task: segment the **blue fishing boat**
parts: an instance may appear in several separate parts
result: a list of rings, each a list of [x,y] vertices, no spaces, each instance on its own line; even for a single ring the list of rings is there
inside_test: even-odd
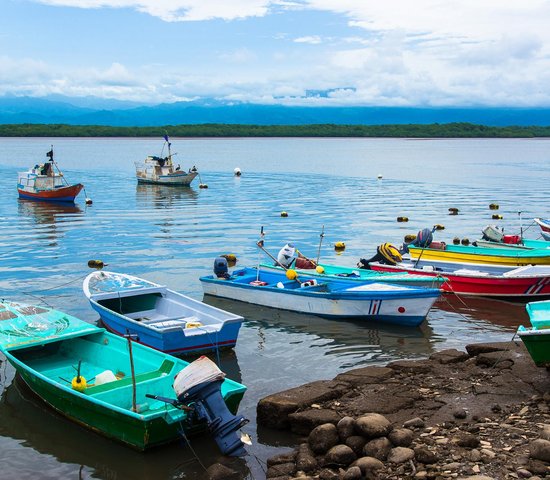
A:
[[[167,353],[182,355],[235,347],[242,321],[242,317],[206,304],[147,280],[129,275],[105,271],[95,271],[86,277],[83,283],[83,290],[93,309],[100,315],[102,322],[107,329],[118,335],[135,334],[138,342]]]
[[[265,306],[337,319],[342,318],[365,319],[402,325],[417,326],[425,319],[431,307],[440,295],[439,289],[419,288],[370,281],[358,282],[350,282],[345,279],[327,278],[320,279],[306,274],[297,275],[293,269],[285,272],[263,270],[254,268],[241,268],[231,274],[218,271],[214,275],[204,276],[200,278],[204,293],[208,295],[232,299]]]
[[[144,450],[180,439],[182,430],[187,436],[210,430],[223,454],[240,455],[245,453],[239,430],[247,421],[234,415],[247,387],[228,379],[206,356],[190,363],[112,334],[103,329],[51,308],[0,301],[0,350],[32,391],[47,404],[66,417],[98,433],[139,450]]]

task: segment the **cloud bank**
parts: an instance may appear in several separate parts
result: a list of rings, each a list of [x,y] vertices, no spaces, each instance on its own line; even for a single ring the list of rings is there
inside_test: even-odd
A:
[[[31,55],[21,60],[0,49],[0,93],[31,94],[62,93],[66,95],[93,95],[148,102],[185,100],[204,96],[222,99],[295,105],[395,105],[450,106],[454,105],[515,106],[550,106],[550,28],[550,2],[535,0],[442,1],[438,0],[388,0],[381,2],[366,0],[307,0],[285,1],[255,0],[33,0],[37,4],[48,7],[139,12],[168,25],[200,25],[207,28],[234,27],[233,39],[242,41],[237,45],[216,44],[207,67],[181,61],[155,68],[151,59],[137,64],[113,58],[108,65],[70,68],[62,64],[48,65]],[[302,26],[291,31],[288,26],[293,18],[300,19]],[[256,34],[252,37],[241,34],[239,28],[245,25]],[[327,92],[316,96],[307,95],[312,91]]]

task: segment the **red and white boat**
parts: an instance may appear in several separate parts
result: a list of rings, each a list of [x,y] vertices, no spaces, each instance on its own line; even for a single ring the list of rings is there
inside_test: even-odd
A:
[[[17,188],[20,198],[43,201],[74,202],[76,197],[84,187],[82,184],[69,184],[62,173],[57,166],[53,157],[53,147],[47,154],[48,160],[42,164],[37,164],[32,168],[25,172],[18,173],[18,183]]]
[[[541,230],[541,234],[545,240],[550,241],[550,219],[546,219],[536,218],[533,220],[539,225]]]
[[[492,265],[472,264],[455,264],[431,262],[430,263],[422,262],[414,263],[403,262],[395,265],[388,265],[380,263],[369,263],[371,269],[383,272],[407,272],[412,274],[446,278],[447,280],[440,288],[445,292],[450,292],[462,295],[498,297],[506,297],[518,299],[528,299],[540,297],[550,297],[550,265],[531,265],[519,267],[501,267],[497,269]]]

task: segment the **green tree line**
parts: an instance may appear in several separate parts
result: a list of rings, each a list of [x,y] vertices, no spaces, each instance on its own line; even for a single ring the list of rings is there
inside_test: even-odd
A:
[[[550,126],[516,126],[494,127],[465,123],[454,123],[437,124],[373,125],[347,125],[325,124],[297,125],[246,125],[224,124],[170,125],[155,127],[124,127],[89,125],[45,124],[0,124],[0,137],[161,137],[166,134],[175,137],[378,137],[401,138],[521,138],[550,137]]]

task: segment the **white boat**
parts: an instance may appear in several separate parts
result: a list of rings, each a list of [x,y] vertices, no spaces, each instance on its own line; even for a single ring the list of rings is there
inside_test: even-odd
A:
[[[137,183],[189,186],[196,176],[198,176],[198,172],[195,166],[186,171],[181,169],[180,165],[174,165],[172,157],[176,154],[171,154],[171,145],[167,135],[164,135],[165,145],[167,145],[168,155],[164,157],[160,156],[147,156],[145,160],[140,162],[135,162]]]
[[[255,268],[243,268],[225,276],[212,275],[200,277],[204,294],[231,299],[264,306],[317,315],[333,319],[351,318],[375,321],[407,326],[418,326],[423,322],[433,304],[440,295],[439,289],[410,287],[370,281],[352,282],[344,279],[328,278],[319,279],[305,275],[290,279],[285,272],[259,270]]]

